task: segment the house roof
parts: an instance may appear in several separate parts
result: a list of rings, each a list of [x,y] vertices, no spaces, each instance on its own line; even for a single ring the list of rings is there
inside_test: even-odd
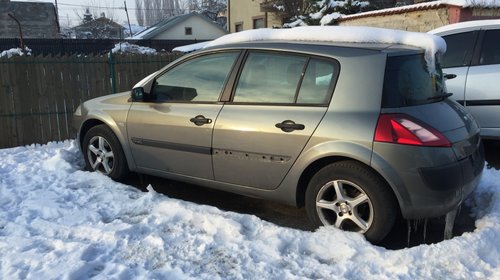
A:
[[[377,10],[355,14],[347,15],[343,15],[340,20],[347,20],[368,17],[377,16],[381,16],[404,13],[407,12],[417,11],[433,9],[442,7],[453,6],[468,8],[478,7],[483,8],[500,8],[500,0],[486,0],[482,1],[468,0],[442,0],[440,1],[434,1],[398,7]]]
[[[55,6],[51,3],[27,2],[8,2],[5,6],[0,9],[3,12],[9,12],[13,13],[17,17],[24,20],[27,20],[33,17],[37,18],[41,18],[49,16],[54,17],[56,13]]]
[[[124,29],[125,28],[121,25],[108,18],[104,17],[100,17],[100,18],[95,19],[86,23],[73,27],[76,28],[90,28],[96,25],[96,24],[101,25],[111,25],[112,27]]]
[[[191,12],[193,13],[184,14],[176,16],[163,20],[152,26],[134,35],[131,39],[151,39],[162,33],[167,30],[188,19],[194,17],[198,17],[218,28],[224,32],[227,32],[221,26],[202,14],[199,14],[195,12]]]
[[[11,29],[16,35],[18,27],[15,22],[6,14],[11,12],[15,17],[22,24],[24,36],[28,38],[44,37],[48,38],[53,37],[58,37],[59,32],[59,28],[56,15],[56,10],[54,4],[50,3],[30,2],[20,2],[2,1],[0,8],[0,26],[2,27],[4,33],[0,32],[0,36],[11,33]]]

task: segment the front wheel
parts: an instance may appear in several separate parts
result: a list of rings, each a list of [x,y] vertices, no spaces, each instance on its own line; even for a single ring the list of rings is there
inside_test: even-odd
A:
[[[83,154],[84,155],[87,169],[92,171],[96,171],[108,176],[117,181],[123,179],[128,172],[128,168],[122,148],[119,141],[111,129],[105,125],[99,125],[90,129],[85,135],[82,146]]]
[[[355,161],[343,161],[328,165],[318,171],[311,179],[306,192],[306,211],[311,221],[317,226],[331,225],[344,230],[362,233],[371,242],[376,243],[380,241],[387,235],[394,225],[397,214],[396,201],[390,189],[380,177],[367,167]]]

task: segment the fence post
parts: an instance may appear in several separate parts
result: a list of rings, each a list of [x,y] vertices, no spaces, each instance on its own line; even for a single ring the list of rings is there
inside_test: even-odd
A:
[[[108,54],[108,61],[110,68],[110,76],[111,84],[112,94],[115,94],[116,92],[116,85],[115,68],[115,64],[114,57],[112,52],[111,50]]]

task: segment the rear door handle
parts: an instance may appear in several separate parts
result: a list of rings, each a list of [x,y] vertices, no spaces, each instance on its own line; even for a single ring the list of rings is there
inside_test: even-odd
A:
[[[205,124],[209,124],[212,123],[212,119],[206,118],[202,115],[198,115],[190,119],[191,122],[198,126],[201,126]]]
[[[275,127],[279,128],[283,131],[289,133],[287,132],[291,132],[295,130],[304,130],[305,128],[306,127],[302,124],[296,124],[294,121],[290,120],[286,120],[284,121],[276,124]]]

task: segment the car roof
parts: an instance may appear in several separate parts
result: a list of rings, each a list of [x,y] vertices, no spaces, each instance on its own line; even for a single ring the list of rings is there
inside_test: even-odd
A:
[[[351,43],[347,42],[322,42],[283,40],[267,40],[263,41],[256,41],[242,42],[231,44],[226,44],[207,48],[204,50],[229,49],[251,49],[266,50],[287,51],[308,52],[320,54],[331,54],[333,49],[351,49],[351,51],[356,50],[361,53],[381,53],[395,54],[406,53],[422,53],[424,50],[418,47],[400,44],[374,43],[364,42],[366,43],[356,42]]]
[[[440,35],[444,35],[464,32],[477,30],[484,29],[500,29],[500,19],[496,20],[479,20],[462,22],[443,26],[444,27],[437,28],[428,32],[429,34]]]
[[[390,29],[362,26],[306,26],[287,29],[256,29],[233,33],[221,37],[207,44],[206,47],[221,46],[246,42],[244,43],[263,41],[267,42],[272,41],[281,41],[289,43],[294,42],[312,42],[316,44],[324,45],[345,43],[362,44],[367,47],[369,43],[380,44],[393,44],[414,46],[425,50],[426,54],[431,58],[437,53],[443,53],[446,49],[446,43],[442,38],[429,34]],[[352,48],[360,45],[351,45]]]

